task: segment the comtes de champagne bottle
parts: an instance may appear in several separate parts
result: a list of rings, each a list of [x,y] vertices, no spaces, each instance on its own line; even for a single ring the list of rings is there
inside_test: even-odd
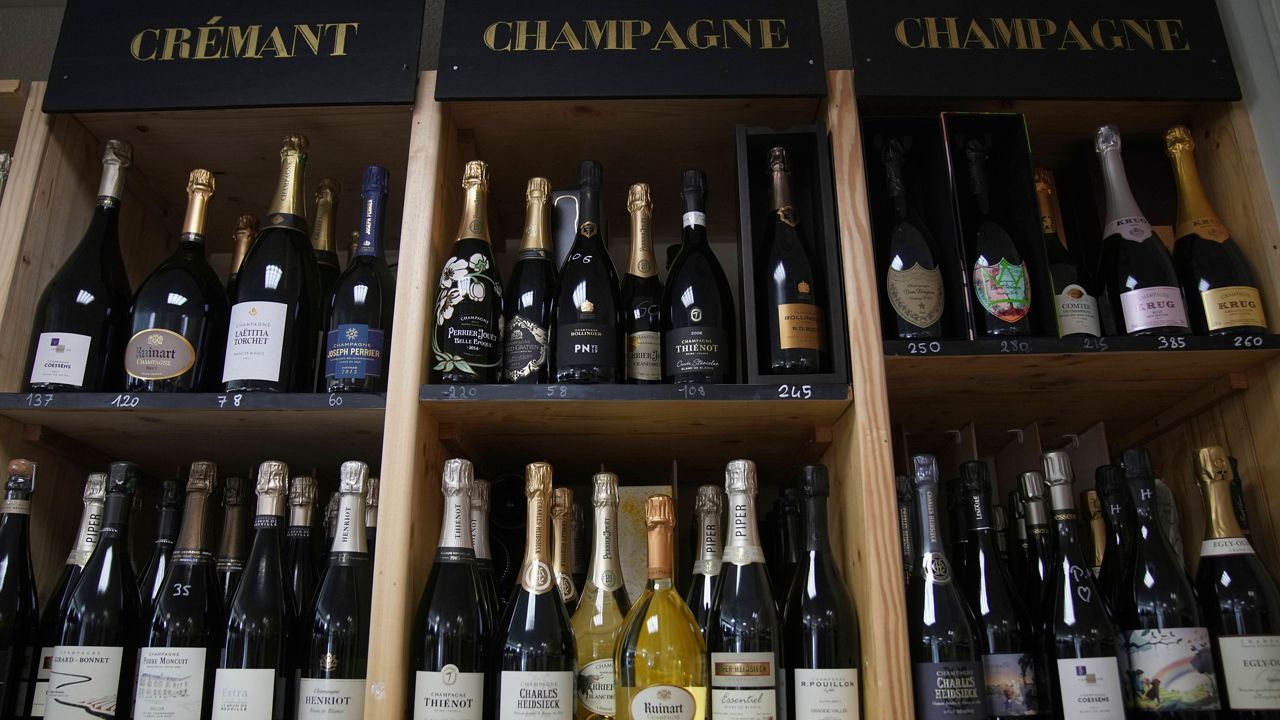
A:
[[[622,280],[621,298],[623,322],[625,380],[630,383],[657,383],[662,381],[661,349],[661,311],[662,289],[658,276],[652,241],[652,203],[648,184],[636,183],[630,187],[626,206],[630,215],[631,240],[627,269]]]
[[[705,638],[711,612],[720,579],[722,564],[722,520],[724,500],[723,490],[717,485],[703,485],[698,488],[694,510],[695,525],[693,529],[697,552],[692,571],[690,584],[685,595],[685,602],[693,614]]]
[[[612,473],[603,472],[593,475],[593,490],[591,498],[594,520],[593,542],[589,570],[572,622],[578,655],[577,708],[575,713],[577,720],[598,720],[616,717],[615,694],[615,652],[626,615],[631,607],[626,592],[619,553],[618,499],[618,476]]]
[[[513,383],[546,383],[550,375],[550,336],[552,320],[551,312],[556,286],[556,278],[552,255],[548,203],[550,184],[545,178],[535,177],[528,180],[526,192],[526,208],[520,248],[517,255],[503,309],[505,315],[502,381]]]
[[[1057,186],[1052,172],[1036,168],[1034,181],[1038,201],[1041,230],[1049,263],[1058,333],[1060,337],[1090,336],[1095,337],[1102,335],[1097,299],[1087,287],[1088,282],[1078,261],[1072,256],[1056,211]]]

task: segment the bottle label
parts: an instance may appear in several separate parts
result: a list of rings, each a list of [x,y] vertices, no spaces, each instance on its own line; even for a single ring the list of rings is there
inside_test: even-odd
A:
[[[83,385],[92,340],[91,336],[64,332],[46,332],[40,334],[29,381],[33,384],[62,384],[76,386]]]
[[[1208,328],[1212,331],[1228,328],[1247,326],[1267,327],[1259,291],[1255,287],[1241,286],[1230,286],[1206,290],[1200,294]]]
[[[973,274],[973,286],[976,297],[987,313],[1004,322],[1012,324],[1022,319],[1030,311],[1030,291],[1025,263],[1014,265],[1002,258],[997,265],[987,265],[975,264]]]
[[[448,664],[438,672],[417,671],[415,678],[415,702],[413,714],[414,720],[482,720],[484,696],[484,674],[476,672],[462,672],[454,665]]]
[[[926,582],[937,584],[949,584],[953,578],[949,562],[944,554],[940,552],[925,552],[922,559],[922,570]]]
[[[654,331],[640,331],[628,335],[626,341],[626,362],[627,378],[636,380],[661,381],[661,333]]]
[[[615,713],[615,686],[614,663],[613,659],[603,659],[587,663],[579,671],[577,684],[578,700],[591,713],[612,717]]]
[[[122,668],[124,651],[122,647],[92,646],[75,647],[58,645],[54,651],[45,707],[46,717],[56,720],[79,720],[86,717],[114,717]]]
[[[706,226],[706,217],[704,212],[696,211],[683,213],[683,227]]]
[[[1057,671],[1061,693],[1061,706],[1065,720],[1125,720],[1125,707],[1122,693],[1120,668],[1116,657],[1096,657],[1092,658],[1062,658],[1057,660]]]
[[[857,720],[860,716],[858,670],[853,668],[835,669],[807,669],[795,668],[794,673],[794,683],[793,692],[795,699],[796,717],[817,720]]]
[[[1228,704],[1232,710],[1280,710],[1280,636],[1229,636],[1217,638],[1225,677],[1224,682]]]
[[[1181,289],[1177,287],[1163,286],[1155,286],[1128,291],[1121,294],[1121,301],[1126,330],[1129,334],[1151,328],[1168,326],[1187,327],[1188,323]]]
[[[47,646],[42,648],[37,670],[31,717],[44,717],[46,710],[46,700],[55,648]]]
[[[631,698],[630,709],[630,717],[634,720],[693,720],[704,716],[700,710],[705,701],[705,687],[689,688],[671,685],[651,685],[640,690]]]
[[[1134,708],[1141,711],[1158,712],[1174,710],[1210,710],[1220,708],[1209,632],[1204,628],[1169,628],[1157,629],[1131,630],[1125,635],[1130,667],[1127,676],[1131,678],[1129,690],[1133,698]]]
[[[288,306],[284,303],[260,301],[238,303],[232,307],[222,382],[242,380],[258,380],[276,382],[280,380],[282,358]]]
[[[781,349],[807,349],[818,350],[822,349],[822,312],[820,307],[811,303],[783,303],[778,305],[779,339]]]
[[[134,720],[189,720],[200,715],[204,693],[205,666],[207,650],[202,648],[148,647],[140,649],[134,710]]]
[[[703,575],[709,577],[714,577],[719,575],[723,562],[722,558],[707,558],[705,559],[695,560],[692,572],[693,575]]]
[[[1153,233],[1151,226],[1145,217],[1137,216],[1133,217],[1120,218],[1109,221],[1104,227],[1103,238],[1117,235],[1129,241],[1141,242],[1151,237]]]
[[[1040,714],[1036,672],[1036,659],[1034,655],[1021,653],[1001,653],[982,656],[987,703],[992,716],[1034,716]]]
[[[572,720],[574,712],[574,673],[570,671],[504,671],[500,675],[501,690],[499,705],[504,720]]]
[[[31,505],[31,500],[6,499],[0,502],[0,514],[30,515]]]
[[[1225,225],[1216,217],[1209,217],[1197,218],[1178,223],[1176,230],[1176,237],[1182,238],[1193,234],[1205,239],[1220,243],[1224,242],[1230,238],[1230,234]]]
[[[576,588],[570,575],[563,572],[557,571],[555,574],[557,587],[563,601],[567,606],[571,606],[578,596]]]
[[[148,380],[168,379],[178,377],[189,371],[196,361],[196,351],[184,336],[170,330],[157,328],[140,331],[130,338],[125,350],[124,367],[130,377]]]
[[[550,591],[556,584],[556,575],[548,564],[539,560],[534,560],[525,564],[521,572],[521,585],[523,589],[535,594],[540,594]]]
[[[982,662],[956,662],[916,663],[914,667],[914,680],[916,715],[919,720],[985,720],[989,714],[981,692]]]
[[[1251,555],[1255,554],[1250,542],[1247,538],[1215,538],[1202,541],[1200,553],[1201,557],[1239,555]]]
[[[505,328],[504,353],[504,378],[510,381],[517,381],[534,374],[546,366],[548,358],[548,331],[529,319],[516,314]]]
[[[1097,337],[1101,335],[1101,330],[1097,299],[1089,294],[1083,287],[1077,284],[1071,284],[1062,289],[1062,292],[1055,296],[1055,306],[1060,337],[1071,335],[1083,334]]]
[[[941,271],[938,266],[928,270],[917,263],[905,270],[897,270],[890,268],[886,275],[886,293],[891,306],[898,316],[915,327],[926,328],[932,326],[941,319],[945,305],[945,301]]]
[[[775,717],[777,698],[777,673],[774,652],[727,653],[713,652],[711,656],[712,685],[711,696],[711,715],[718,720],[761,720]]]
[[[220,669],[216,669],[212,709],[212,720],[266,720],[272,717],[276,688],[276,669]]]
[[[377,329],[371,329],[367,324],[340,324],[337,329],[328,331],[325,358],[325,377],[331,379],[364,379],[370,377],[381,377],[383,373],[384,345],[384,331]]]
[[[497,280],[489,275],[491,261],[484,253],[476,252],[467,257],[451,257],[442,269],[435,309],[435,326],[433,337],[434,370],[479,375],[477,369],[498,367],[502,331],[501,304],[501,288]],[[484,244],[483,240],[473,240],[470,244]]]
[[[616,348],[611,336],[614,329],[612,325],[593,320],[588,322],[566,323],[559,326],[556,333],[556,357],[558,366],[591,365],[606,367],[612,367],[616,362]],[[579,315],[585,315],[588,311],[583,310]],[[588,300],[584,305],[591,305]],[[594,309],[590,313],[594,316]]]
[[[716,327],[695,326],[673,329],[664,336],[664,353],[669,375],[695,374],[729,372],[728,363],[728,334],[724,329]]]
[[[336,720],[361,720],[364,716],[365,679],[320,679],[300,678],[298,681],[297,720],[307,720],[325,718]]]

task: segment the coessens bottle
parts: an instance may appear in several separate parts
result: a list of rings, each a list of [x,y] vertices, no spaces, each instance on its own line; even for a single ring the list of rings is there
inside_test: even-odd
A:
[[[628,383],[658,383],[662,381],[661,342],[661,311],[662,287],[658,277],[652,242],[652,205],[648,184],[636,183],[629,189],[627,208],[631,218],[631,240],[627,270],[623,277],[621,295],[625,357],[625,378]]]
[[[526,209],[521,244],[516,259],[504,305],[503,381],[514,383],[547,383],[550,374],[549,343],[552,319],[551,312],[555,289],[555,271],[551,254],[551,237],[547,202],[550,194],[550,184],[545,178],[536,177],[529,179],[526,191]]]
[[[818,373],[824,364],[826,349],[826,330],[819,292],[820,285],[811,254],[800,231],[799,215],[793,202],[789,154],[785,147],[774,147],[770,149],[769,162],[772,177],[770,198],[771,234],[767,261],[762,274],[766,291],[765,310],[769,335],[769,366],[772,374]]]
[[[602,720],[615,717],[615,652],[630,604],[625,588],[619,552],[618,503],[618,476],[612,473],[604,472],[593,475],[592,503],[594,519],[593,545],[588,577],[572,619],[573,630],[578,654],[577,707],[576,720]]]
[[[1035,187],[1038,200],[1041,229],[1048,259],[1054,299],[1055,312],[1059,337],[1101,336],[1101,328],[1097,300],[1086,286],[1087,282],[1080,264],[1072,255],[1057,217],[1055,209],[1056,183],[1052,172],[1042,169],[1035,169]]]
[[[991,208],[991,195],[986,167],[989,152],[981,140],[971,139],[966,143],[964,151],[967,159],[977,226],[968,241],[968,251],[971,262],[973,289],[977,303],[974,307],[975,327],[979,335],[996,336],[1025,335],[1030,333],[1031,287],[1023,252],[1008,232],[994,219]]]
[[[881,152],[881,159],[885,166],[888,194],[892,201],[895,219],[887,241],[887,265],[884,278],[884,295],[893,313],[892,335],[900,339],[936,338],[941,336],[945,304],[944,286],[936,244],[929,230],[910,205],[904,174],[906,148],[901,140],[893,138],[886,142]]]
[[[9,463],[5,497],[0,503],[0,717],[14,717],[25,712],[27,693],[27,674],[33,652],[37,651],[38,604],[36,594],[36,584],[31,562],[30,525],[31,496],[34,490],[36,464],[30,460],[16,459]]]
[[[705,639],[709,620],[720,578],[722,562],[722,532],[723,490],[717,485],[703,485],[698,488],[694,510],[695,524],[694,529],[698,555],[694,562],[690,584],[685,595],[685,602],[692,612]]]

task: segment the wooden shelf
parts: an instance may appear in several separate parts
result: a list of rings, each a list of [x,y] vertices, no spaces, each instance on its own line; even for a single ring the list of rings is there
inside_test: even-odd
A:
[[[1153,336],[1075,337],[1071,338],[1039,337],[982,338],[975,340],[940,339],[936,340],[888,340],[884,342],[885,355],[891,357],[903,356],[918,357],[945,356],[1035,355],[1090,354],[1139,352],[1184,353],[1237,350],[1250,352],[1280,349],[1280,335],[1257,336]]]

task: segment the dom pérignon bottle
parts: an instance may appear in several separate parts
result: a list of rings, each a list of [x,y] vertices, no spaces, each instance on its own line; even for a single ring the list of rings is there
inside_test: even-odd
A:
[[[769,366],[772,373],[815,373],[821,370],[826,350],[824,317],[820,302],[818,274],[799,227],[799,215],[793,204],[789,154],[785,147],[772,147],[769,162],[772,175],[770,208],[771,230],[768,259],[762,274],[766,291],[765,310],[769,333]]]
[[[625,587],[619,553],[618,504],[618,476],[612,473],[603,472],[593,475],[592,501],[594,520],[593,542],[589,574],[572,621],[578,656],[577,704],[576,720],[604,720],[615,717],[615,652],[630,604]]]
[[[652,203],[648,184],[638,183],[631,186],[626,206],[631,217],[631,240],[627,270],[622,279],[622,302],[626,381],[630,383],[659,383],[662,379],[661,348],[661,311],[662,289],[658,276],[652,241]]]
[[[1257,282],[1249,265],[1226,227],[1213,210],[1200,179],[1194,154],[1195,146],[1191,133],[1186,127],[1176,126],[1165,133],[1166,150],[1172,162],[1178,190],[1178,211],[1177,238],[1173,256],[1182,286],[1188,293],[1188,312],[1195,333],[1216,335],[1262,334],[1267,332],[1267,324]]]
[[[496,383],[501,371],[503,292],[489,237],[488,208],[488,166],[480,160],[466,163],[463,176],[464,206],[454,246],[442,269],[435,304],[435,316],[432,334],[431,382],[435,384]]]
[[[605,244],[603,219],[600,208],[600,194],[603,170],[599,162],[585,161],[581,164],[579,177],[580,213],[575,239],[562,268],[553,306],[553,379],[559,383],[612,383],[621,381],[622,355],[621,317],[622,308],[617,276]]]
[[[282,142],[279,183],[266,218],[239,269],[232,305],[222,381],[227,392],[263,391],[284,392],[306,392],[314,388],[314,368],[321,318],[320,280],[315,255],[308,235],[303,186],[308,143],[304,135],[290,134]]]
[[[526,191],[526,211],[521,243],[512,274],[504,307],[503,381],[513,383],[547,383],[550,373],[550,352],[551,312],[555,289],[555,269],[552,259],[548,204],[550,185],[545,178],[536,177],[529,179]]]
[[[384,211],[388,190],[388,171],[380,166],[372,165],[366,168],[362,185],[359,239],[353,258],[336,282],[332,297],[326,300],[327,313],[324,378],[325,388],[328,392],[383,392],[386,388],[391,343],[396,283],[383,255],[382,242]]]
[[[722,563],[722,528],[723,490],[717,485],[703,485],[698,488],[694,510],[695,524],[693,528],[698,549],[685,599],[686,604],[693,613],[704,638],[719,583]]]
[[[1055,303],[1055,312],[1059,337],[1090,336],[1096,337],[1102,335],[1097,300],[1086,287],[1087,282],[1080,264],[1071,254],[1055,210],[1056,183],[1052,172],[1042,169],[1035,169],[1035,187],[1038,200],[1041,229],[1048,259]]]
[[[197,169],[191,172],[187,189],[189,201],[177,250],[144,280],[133,299],[130,315],[130,335],[124,354],[125,387],[129,392],[212,391],[219,389],[228,323],[228,301],[220,279],[206,259],[204,226],[206,206],[214,191],[214,178],[209,170]]]
[[[233,253],[228,275],[227,290],[227,298],[234,298],[239,272],[250,245],[258,230],[258,220],[256,216],[250,215],[243,215],[238,218],[232,234]]]
[[[973,291],[977,302],[973,308],[978,335],[995,336],[1024,335],[1030,334],[1031,286],[1022,251],[1012,237],[993,217],[991,209],[991,194],[986,166],[989,152],[981,140],[973,139],[966,143],[965,150],[970,178],[970,189],[976,209],[975,220],[978,225],[967,242],[972,274]]]
[[[38,608],[35,577],[32,570],[29,533],[31,501],[35,478],[35,462],[23,459],[10,461],[5,497],[0,503],[0,717],[14,717],[25,712],[27,695],[27,675],[32,653],[37,651]]]
[[[662,356],[664,381],[678,383],[734,383],[737,319],[728,281],[708,242],[706,224],[707,176],[702,170],[686,170],[682,177],[683,219],[681,248],[669,272],[663,292],[662,309],[663,347]]]
[[[131,162],[131,147],[123,141],[108,140],[102,158],[103,170],[93,216],[83,238],[45,288],[36,306],[28,355],[27,388],[39,392],[70,391],[94,392],[115,389],[120,381],[131,291],[119,245],[118,227],[124,172]]]
[[[311,239],[319,275],[319,299],[323,308],[328,309],[341,272],[335,248],[335,221],[341,193],[340,184],[334,178],[324,177],[315,193],[315,219],[312,228]]]
[[[151,554],[139,577],[141,617],[144,623],[149,622],[157,599],[162,592],[164,580],[167,574],[179,529],[182,512],[179,504],[182,494],[180,480],[171,479],[160,482],[160,495],[157,506],[155,536]]]
[[[880,155],[887,174],[888,195],[893,201],[895,220],[887,242],[887,265],[884,282],[887,304],[893,311],[892,335],[900,339],[934,338],[941,337],[945,303],[944,286],[936,244],[930,232],[911,207],[904,177],[905,149],[902,140],[894,138],[886,142]]]
[[[1149,223],[1138,206],[1129,185],[1121,153],[1121,139],[1116,126],[1107,125],[1097,129],[1095,147],[1101,163],[1106,192],[1106,221],[1103,228],[1102,276],[1115,319],[1117,330],[1132,335],[1181,335],[1189,331],[1185,302],[1169,253],[1162,240],[1154,234]]]

